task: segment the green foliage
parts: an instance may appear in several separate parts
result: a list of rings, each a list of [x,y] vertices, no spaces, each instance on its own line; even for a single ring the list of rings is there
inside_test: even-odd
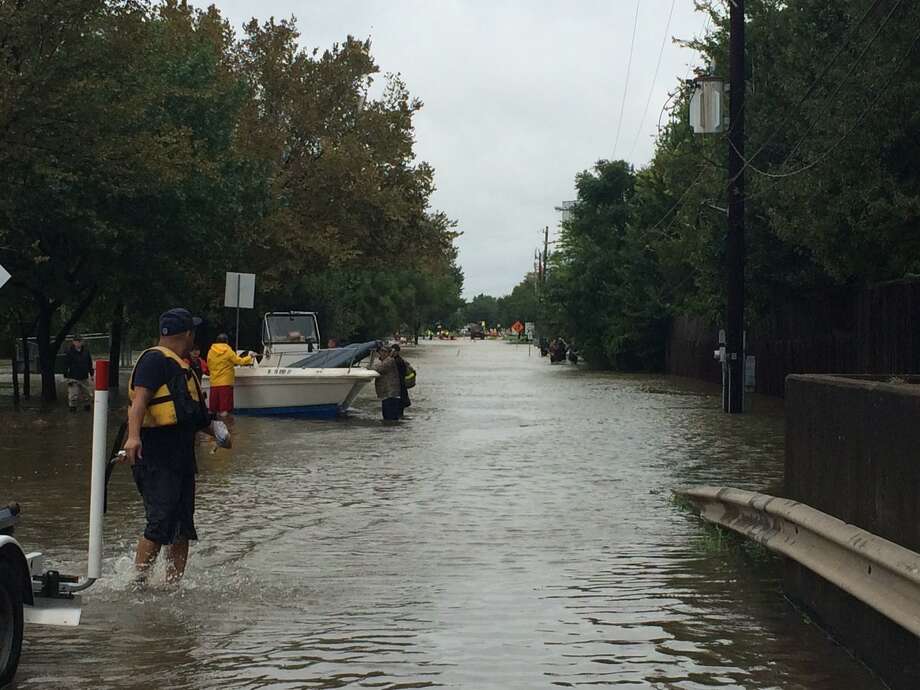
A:
[[[454,222],[429,208],[434,170],[415,159],[413,117],[422,106],[398,76],[388,75],[382,97],[371,101],[366,94],[378,71],[367,43],[350,38],[321,52],[300,50],[295,21],[250,22],[239,39],[214,6],[202,11],[181,0],[151,4],[112,0],[0,2],[0,261],[15,277],[0,297],[4,340],[22,330],[37,332],[43,365],[45,399],[56,397],[50,365],[65,336],[79,323],[107,329],[111,316],[127,306],[128,329],[149,337],[156,313],[181,303],[222,321],[223,272],[241,270],[258,273],[261,307],[328,309],[328,326],[339,338],[378,335],[407,325],[411,328],[456,311],[463,278],[456,264]]]
[[[920,154],[920,119],[915,105],[920,94],[920,6],[915,3],[871,3],[867,0],[748,0],[747,11],[746,155],[751,164],[746,170],[747,319],[752,322],[774,315],[785,303],[807,293],[906,277],[920,273],[920,172],[915,162]],[[653,160],[635,173],[623,161],[603,162],[576,177],[578,196],[572,219],[562,227],[562,245],[552,260],[541,302],[541,319],[556,332],[569,336],[594,365],[627,369],[662,368],[668,320],[679,314],[694,314],[717,322],[724,312],[724,247],[727,188],[725,135],[693,135],[688,124],[689,87],[678,84],[670,117],[660,132]],[[704,68],[727,77],[728,21],[725,3],[697,2],[699,9],[710,14],[712,30],[687,44],[701,52]]]
[[[488,328],[495,327],[500,322],[500,313],[499,300],[491,295],[479,294],[465,304],[461,311],[461,319],[462,325],[473,323],[480,323],[484,322]]]
[[[546,299],[562,314],[564,331],[587,360],[595,366],[635,369],[653,368],[661,357],[666,312],[663,307],[662,286],[656,278],[658,267],[655,255],[646,244],[644,234],[632,224],[636,212],[637,176],[630,166],[622,161],[599,161],[592,171],[583,172],[576,177],[577,198],[569,218],[562,226],[560,249],[551,260]]]
[[[511,293],[498,299],[498,322],[506,326],[510,326],[517,321],[524,323],[536,321],[540,315],[541,309],[538,294],[537,278],[531,273],[526,276],[524,280],[514,287]]]

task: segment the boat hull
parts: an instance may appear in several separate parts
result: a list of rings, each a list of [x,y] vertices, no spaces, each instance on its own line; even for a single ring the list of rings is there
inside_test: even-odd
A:
[[[345,412],[363,388],[378,375],[374,372],[362,369],[299,369],[254,367],[237,369],[234,387],[234,413],[242,415],[262,415],[331,418]]]
[[[334,404],[312,405],[284,407],[256,408],[248,408],[234,407],[234,414],[244,416],[266,416],[299,417],[315,419],[332,419],[344,413],[347,408]]]

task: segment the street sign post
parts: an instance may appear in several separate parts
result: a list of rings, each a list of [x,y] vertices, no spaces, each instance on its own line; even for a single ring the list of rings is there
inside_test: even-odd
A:
[[[18,383],[17,361],[16,356],[14,351],[12,359],[12,377],[14,404],[18,406],[20,397]],[[0,264],[0,289],[11,277],[10,273]],[[28,381],[24,375],[24,385],[28,386]]]
[[[235,348],[239,349],[239,331],[240,309],[244,308],[249,309],[254,308],[255,274],[232,272],[227,272],[225,286],[225,307],[236,307],[236,331],[234,344]]]

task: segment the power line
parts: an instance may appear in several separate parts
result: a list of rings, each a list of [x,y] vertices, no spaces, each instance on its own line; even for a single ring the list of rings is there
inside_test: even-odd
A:
[[[701,165],[699,172],[692,182],[690,183],[681,196],[649,231],[653,231],[658,228],[670,214],[681,205],[691,190],[702,178],[706,171],[705,165]],[[730,134],[734,129],[736,122],[732,122],[727,130],[726,135]],[[713,167],[717,167],[707,158],[704,163],[709,162]],[[747,105],[747,101],[744,102],[741,113]]]
[[[631,159],[642,133],[642,129],[653,95],[667,39],[674,10],[676,4],[676,0],[672,0],[668,17],[661,43],[657,61],[652,80],[650,85],[649,92],[643,113],[639,123],[639,127],[628,157]]]
[[[702,178],[705,172],[705,168],[701,165],[699,173],[687,187],[679,198],[648,231],[654,231],[676,210],[680,207],[691,190]],[[712,24],[712,18],[711,14],[707,14],[706,23],[703,30],[704,36],[708,35],[708,31]],[[687,82],[693,70],[693,66],[689,66],[684,81]],[[679,90],[670,95],[665,105],[679,93]],[[734,125],[732,124],[728,127],[730,132]],[[659,117],[659,135],[660,133],[660,115]],[[669,226],[673,223],[673,218]],[[665,110],[663,106],[662,112]]]
[[[774,128],[757,150],[746,160],[741,169],[734,178],[728,180],[729,185],[734,182],[769,144],[772,139],[781,131],[787,122],[799,109],[810,96],[848,45],[851,38],[859,29],[875,8],[880,4],[881,0],[873,0],[856,24],[852,26],[831,59],[827,62],[808,88],[793,107],[786,110],[785,114],[778,126]],[[888,16],[900,5],[903,0],[898,0]],[[875,40],[875,35],[870,43]]]
[[[625,110],[626,101],[628,90],[631,67],[637,29],[640,4],[642,0],[636,0],[636,9],[629,55],[627,65],[626,76],[623,95],[613,151],[613,158],[616,159],[616,152],[621,131]]]
[[[673,91],[668,93],[668,96],[661,108],[657,122],[656,129],[657,137],[661,137],[662,127],[661,120],[667,110],[669,105],[675,97],[681,94],[681,87],[686,85],[690,80],[689,78],[693,71],[693,65],[688,66],[687,74],[680,82],[680,86]],[[706,23],[703,29],[703,37],[707,36],[711,23],[711,16],[707,15]]]
[[[660,136],[662,128],[661,123],[661,119],[669,104],[681,91],[679,86],[676,90],[668,94],[668,97],[662,107],[658,118],[657,127],[657,135]],[[703,29],[703,37],[707,36],[712,23],[712,19],[711,15],[707,13],[706,22]],[[688,69],[685,77],[681,81],[681,85],[686,84],[689,80],[690,76],[693,72],[693,67],[691,64]]]
[[[678,199],[649,231],[654,231],[682,204],[692,189],[702,178],[706,171],[705,165],[701,164],[699,172],[692,182],[690,183]],[[726,135],[731,134],[736,125],[737,121],[730,122]],[[746,100],[742,108],[742,113],[747,104]],[[711,162],[707,160],[704,160],[704,163]]]
[[[705,172],[705,168],[701,166],[701,169],[696,177],[687,187],[678,199],[653,226],[644,232],[653,232],[680,206],[691,190],[702,178]]]
[[[744,160],[742,168],[733,179],[728,180],[729,185],[749,167],[756,172],[772,179],[781,179],[804,173],[820,164],[849,137],[875,107],[887,91],[887,87],[892,81],[920,40],[919,32],[884,85],[873,100],[844,134],[817,158],[799,169],[783,173],[770,173],[754,167],[752,162],[782,128],[786,121],[809,97],[849,43],[851,38],[881,1],[873,0],[856,24],[851,27],[841,45],[793,108],[787,112],[779,126],[775,128],[750,159]],[[648,231],[653,233],[677,210],[681,207],[691,191],[701,180],[706,170],[702,166],[700,171],[678,199]],[[848,71],[846,77],[852,73],[856,65],[866,53],[903,0],[897,1]],[[836,96],[844,82],[842,80],[832,95]],[[673,222],[675,217],[668,224],[668,228]],[[732,122],[728,132],[734,127]],[[784,161],[790,160],[788,155]],[[800,141],[793,151],[800,145]]]
[[[774,173],[758,169],[751,164],[747,163],[751,170],[763,176],[773,179],[782,179],[794,176],[810,170],[822,162],[849,137],[875,107],[884,95],[888,93],[887,88],[894,79],[920,40],[920,31],[915,36],[908,49],[898,62],[888,79],[878,91],[877,95],[868,105],[853,124],[827,149],[815,159],[809,163],[795,170],[781,173]]]
[[[843,79],[839,80],[838,84],[834,91],[822,99],[822,103],[835,99],[845,84],[847,84],[855,66],[861,63],[863,58],[882,30],[887,24],[894,12],[901,4],[903,0],[898,0],[886,16],[870,40],[859,54]],[[783,165],[789,162],[804,142],[811,134],[818,121],[817,117],[810,122],[805,134],[799,140],[783,160]]]

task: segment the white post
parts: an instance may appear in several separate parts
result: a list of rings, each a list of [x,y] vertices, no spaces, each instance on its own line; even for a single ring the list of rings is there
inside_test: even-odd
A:
[[[236,314],[236,328],[234,344],[234,349],[238,351],[239,349],[239,343],[238,339],[239,335],[240,309],[241,287],[241,280],[242,274],[237,273]]]
[[[91,580],[96,580],[101,576],[103,547],[103,517],[105,486],[105,477],[107,462],[107,431],[109,362],[102,360],[95,363],[95,382],[92,451],[88,565],[87,577]]]

